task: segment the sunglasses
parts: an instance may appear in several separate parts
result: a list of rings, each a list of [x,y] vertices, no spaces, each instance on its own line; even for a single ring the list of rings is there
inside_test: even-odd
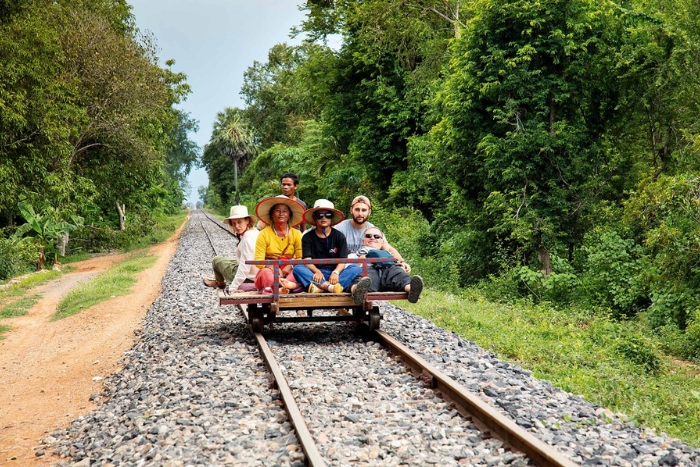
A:
[[[333,216],[333,214],[334,213],[326,211],[328,212],[315,212],[312,216],[316,219],[321,219],[325,217],[326,218],[331,219]]]
[[[381,239],[382,237],[382,235],[380,234],[365,234],[365,238],[370,239],[374,238],[375,239]]]

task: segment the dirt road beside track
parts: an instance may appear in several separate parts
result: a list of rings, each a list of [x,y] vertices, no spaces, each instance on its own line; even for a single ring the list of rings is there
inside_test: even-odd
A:
[[[41,287],[35,292],[43,296],[25,316],[3,320],[2,324],[12,326],[5,339],[0,342],[0,465],[49,465],[59,461],[48,452],[41,456],[35,455],[41,449],[39,440],[58,428],[65,428],[77,417],[87,413],[97,406],[89,397],[102,391],[102,378],[119,370],[121,357],[133,344],[135,336],[134,331],[140,327],[142,318],[157,296],[170,259],[174,253],[183,224],[168,241],[149,248],[148,253],[159,257],[153,267],[138,274],[138,281],[129,295],[114,298],[59,321],[49,321],[60,299],[78,284],[87,281],[117,262],[127,258],[128,254],[103,256],[72,264],[77,269]]]

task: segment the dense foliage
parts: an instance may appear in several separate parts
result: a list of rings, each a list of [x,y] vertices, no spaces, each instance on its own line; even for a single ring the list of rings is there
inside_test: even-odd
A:
[[[493,299],[508,300],[524,298],[561,305],[579,304],[618,319],[641,319],[658,333],[669,337],[669,351],[700,362],[700,278],[699,274],[700,228],[698,134],[700,39],[700,4],[686,1],[498,0],[389,0],[324,2],[306,1],[307,18],[295,31],[307,37],[300,46],[281,44],[271,48],[267,63],[254,63],[245,74],[243,119],[255,136],[257,154],[246,163],[239,190],[249,206],[262,196],[278,193],[278,176],[290,170],[301,176],[300,196],[308,201],[327,196],[343,209],[358,192],[372,196],[376,205],[372,220],[388,228],[391,242],[403,246],[434,286],[453,289],[476,284]],[[208,201],[223,207],[233,201],[231,179],[211,177]],[[343,40],[336,50],[326,44]]]
[[[0,226],[3,230],[1,263],[8,266],[1,269],[0,280],[22,271],[24,261],[14,261],[13,256],[26,256],[26,248],[16,238],[15,226],[32,221],[26,217],[30,212],[54,225],[64,225],[75,217],[85,221],[69,235],[63,228],[61,252],[70,237],[72,247],[88,250],[115,246],[115,238],[124,243],[148,230],[154,216],[182,208],[187,173],[197,161],[198,147],[188,139],[188,132],[196,130],[197,123],[173,107],[190,92],[183,74],[158,66],[154,39],[138,30],[126,0],[67,0],[0,1],[0,129]],[[54,249],[58,239],[41,241],[34,262],[41,266],[44,248]],[[20,212],[20,201],[30,208]]]

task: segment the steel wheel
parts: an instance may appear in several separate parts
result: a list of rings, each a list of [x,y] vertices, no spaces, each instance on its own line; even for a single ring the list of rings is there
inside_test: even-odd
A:
[[[380,327],[380,322],[381,318],[380,313],[378,307],[374,307],[369,313],[369,320],[368,324],[370,331],[378,330]]]
[[[262,333],[263,331],[264,323],[262,313],[257,310],[251,315],[251,326],[253,333]]]

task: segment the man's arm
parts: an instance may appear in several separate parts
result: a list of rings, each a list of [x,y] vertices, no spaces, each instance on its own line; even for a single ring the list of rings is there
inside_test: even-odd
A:
[[[403,258],[397,250],[387,242],[385,241],[384,241],[380,249],[389,251],[399,262],[404,261]]]
[[[387,242],[385,240],[382,244],[381,249],[389,251],[398,261],[399,263],[406,272],[410,274],[411,269],[410,265],[406,262],[397,250]]]

